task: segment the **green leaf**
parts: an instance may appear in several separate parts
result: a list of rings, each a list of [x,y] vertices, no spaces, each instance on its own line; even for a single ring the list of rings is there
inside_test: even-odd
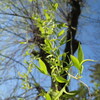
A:
[[[81,66],[80,74],[82,74],[84,67],[83,65],[79,65]]]
[[[81,45],[79,43],[78,50],[78,59],[80,63],[83,59],[84,61],[84,55]]]
[[[67,92],[64,88],[64,93],[66,93],[68,95],[75,96],[77,93],[77,91],[75,91]]]
[[[46,66],[44,62],[40,59],[39,60],[39,64],[40,66],[39,70],[40,68],[41,72],[47,75],[48,75],[47,67]]]
[[[66,36],[65,35],[61,38],[60,42],[60,46],[66,43],[65,39],[66,41]]]
[[[64,83],[69,82],[61,76],[55,76],[56,80],[60,83]]]
[[[27,44],[27,42],[20,42],[20,44]]]
[[[58,7],[58,3],[55,3],[54,8],[55,6],[56,11]]]
[[[65,23],[64,22],[62,26],[68,28],[67,24]]]
[[[50,17],[48,13],[45,13],[45,16],[47,20],[51,18]]]
[[[35,1],[37,0],[29,0],[30,2]]]
[[[44,74],[44,71],[39,67],[35,64],[33,63],[36,68],[42,73]]]
[[[80,72],[81,69],[79,61],[75,56],[71,55],[70,54],[71,61],[72,59],[73,66],[75,66]]]
[[[26,73],[22,74],[21,74],[19,71],[18,74],[21,78],[25,78],[27,75],[24,74]]]
[[[81,65],[86,62],[88,61],[97,62],[95,60],[87,59],[85,60],[84,60],[79,64]]]
[[[62,35],[64,35],[62,34],[66,31],[64,29],[62,30],[58,33],[58,37],[60,37]]]
[[[55,100],[59,100],[59,97],[63,94],[64,90],[64,88],[62,88],[62,91],[61,89],[55,98]]]
[[[34,0],[29,0],[31,2]]]
[[[80,62],[80,68],[81,66],[80,70],[80,74],[82,74],[84,67],[82,64],[88,61],[90,61],[94,62],[96,61],[89,59],[87,59]]]
[[[50,40],[46,39],[45,38],[45,43],[48,47],[52,48],[52,44],[51,44]]]
[[[67,99],[75,97],[78,93],[79,94],[80,91],[76,91],[66,92],[66,90],[64,90],[64,93],[66,93]]]
[[[69,80],[65,85],[59,92],[55,98],[55,100],[59,100],[59,98],[63,93],[64,91],[65,93],[65,89],[68,84]]]
[[[52,100],[49,94],[47,92],[45,95],[46,100]]]

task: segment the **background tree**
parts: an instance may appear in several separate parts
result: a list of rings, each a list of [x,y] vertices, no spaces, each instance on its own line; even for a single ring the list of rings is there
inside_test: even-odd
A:
[[[93,73],[89,76],[92,78],[91,82],[94,83],[95,87],[93,87],[93,91],[92,95],[94,99],[95,100],[99,100],[100,96],[99,94],[100,90],[100,77],[99,79],[100,71],[100,64],[96,64],[96,65],[90,67],[93,67],[89,70]]]

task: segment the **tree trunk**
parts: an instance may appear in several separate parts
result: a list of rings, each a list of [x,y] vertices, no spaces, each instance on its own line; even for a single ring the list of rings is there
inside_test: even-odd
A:
[[[79,41],[76,40],[75,37],[77,29],[79,16],[81,12],[80,2],[77,0],[70,0],[70,2],[69,3],[72,8],[71,13],[70,11],[66,20],[68,23],[67,39],[68,40],[65,40],[70,42],[67,42],[65,48],[64,52],[68,54],[67,55],[65,61],[65,62],[69,63],[70,58],[69,60],[71,54],[74,54],[76,51],[78,47]],[[59,90],[61,90],[65,84],[66,83],[59,83]],[[68,75],[67,75],[65,71],[62,76],[64,75],[65,80],[66,79]],[[65,63],[63,63],[63,67],[66,67],[68,65]],[[68,87],[66,87],[66,91],[68,92],[69,91]]]

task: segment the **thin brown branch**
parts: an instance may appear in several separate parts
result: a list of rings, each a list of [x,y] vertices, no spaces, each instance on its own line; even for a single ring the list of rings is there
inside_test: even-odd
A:
[[[11,13],[4,12],[0,12],[1,15],[5,15],[14,16],[21,17],[27,19],[31,19],[31,17],[20,15],[16,13],[15,14]]]

